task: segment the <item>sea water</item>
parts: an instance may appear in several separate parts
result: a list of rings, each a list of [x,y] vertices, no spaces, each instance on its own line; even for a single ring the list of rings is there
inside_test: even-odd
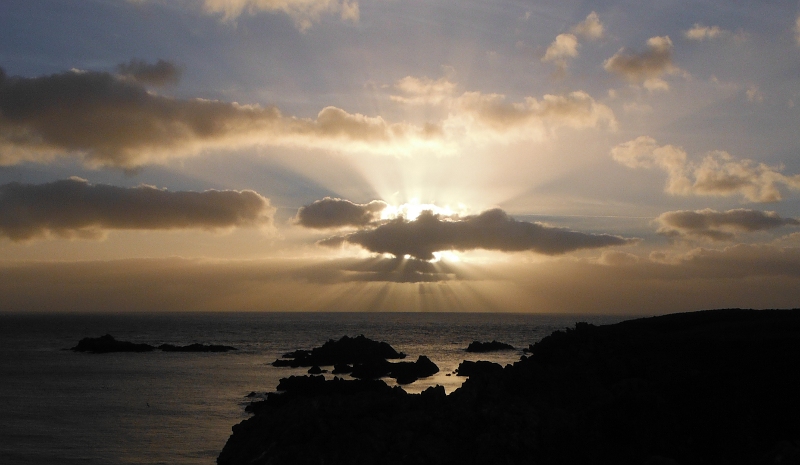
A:
[[[307,369],[275,368],[269,364],[285,352],[316,347],[331,339],[360,335],[387,342],[411,361],[424,354],[441,368],[438,374],[402,387],[413,394],[433,385],[443,385],[448,393],[458,388],[465,379],[452,374],[462,360],[488,360],[507,365],[519,359],[522,349],[558,329],[572,326],[579,320],[601,325],[624,320],[622,316],[598,316],[509,314],[400,313],[223,313],[42,315],[0,314],[0,464],[111,464],[183,464],[212,465],[229,436],[233,425],[249,417],[243,408],[252,400],[246,394],[274,391],[281,377],[305,374]],[[168,353],[164,352],[92,354],[69,351],[81,338],[105,335],[137,343],[186,345],[195,343],[231,345],[240,350],[224,353]],[[473,341],[503,341],[521,350],[481,354],[468,354],[464,349]]]

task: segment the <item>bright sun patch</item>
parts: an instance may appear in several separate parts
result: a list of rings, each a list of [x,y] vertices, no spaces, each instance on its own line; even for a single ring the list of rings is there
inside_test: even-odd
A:
[[[402,217],[408,221],[415,221],[423,211],[430,211],[435,214],[444,217],[463,216],[467,214],[469,210],[464,204],[458,204],[457,208],[453,209],[450,205],[440,207],[434,204],[424,203],[420,203],[418,199],[412,199],[410,202],[396,206],[390,205],[381,211],[380,220],[390,220]]]

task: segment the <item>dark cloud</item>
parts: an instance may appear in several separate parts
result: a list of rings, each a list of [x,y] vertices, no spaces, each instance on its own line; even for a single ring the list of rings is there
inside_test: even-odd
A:
[[[40,185],[11,183],[0,186],[0,235],[18,241],[53,234],[63,237],[99,237],[105,230],[114,229],[159,230],[196,228],[212,229],[269,224],[274,210],[267,199],[252,191],[236,191],[172,192],[148,186],[126,188],[99,184],[94,186],[78,177]]]
[[[367,250],[378,253],[388,253],[398,257],[409,256],[423,260],[434,259],[433,252],[452,250],[463,251],[477,249],[494,250],[507,252],[528,250],[548,255],[555,255],[581,249],[623,245],[632,241],[617,236],[589,234],[550,227],[537,223],[516,221],[500,209],[492,209],[478,215],[451,220],[443,219],[429,211],[423,212],[417,219],[410,221],[400,218],[388,222],[374,229],[358,231],[344,236],[336,236],[320,242],[321,246],[336,246],[346,242],[359,245]]]
[[[746,232],[765,231],[784,226],[795,226],[800,225],[800,221],[793,218],[783,218],[775,212],[744,209],[737,209],[720,212],[709,209],[695,211],[672,211],[661,214],[655,221],[661,225],[657,232],[672,237],[698,237],[716,241],[723,240],[732,240],[737,232]]]
[[[46,163],[65,155],[81,157],[87,165],[132,168],[152,163],[160,163],[212,149],[229,149],[262,145],[276,145],[374,152],[403,150],[406,143],[425,141],[441,135],[407,123],[388,124],[383,118],[350,113],[335,107],[324,107],[314,119],[285,116],[274,106],[242,105],[235,102],[170,98],[149,92],[138,80],[108,73],[72,70],[68,72],[35,78],[10,77],[0,72],[0,165],[12,165],[27,161]],[[132,62],[126,68],[148,68]]]
[[[356,204],[347,200],[327,197],[300,208],[295,219],[296,223],[305,227],[318,229],[337,228],[350,226],[363,227],[379,219],[379,213],[388,206],[385,202],[376,200],[365,204]]]
[[[668,36],[648,38],[646,51],[638,52],[622,49],[604,63],[604,67],[607,71],[621,76],[632,82],[642,82],[651,79],[658,79],[664,72],[671,72],[675,70],[672,61],[673,44]]]
[[[164,86],[177,83],[181,75],[181,69],[171,62],[160,59],[155,64],[150,64],[142,60],[132,59],[131,62],[119,64],[117,68],[119,74],[143,84],[147,84],[155,86]]]

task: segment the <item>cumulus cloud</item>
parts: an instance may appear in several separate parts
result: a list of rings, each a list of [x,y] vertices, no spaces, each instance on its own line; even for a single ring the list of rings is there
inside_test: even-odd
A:
[[[588,15],[584,21],[575,26],[570,30],[575,34],[590,40],[596,40],[604,37],[604,26],[599,19],[597,13],[593,11]]]
[[[346,243],[354,244],[376,253],[388,253],[398,257],[409,256],[423,260],[432,260],[435,252],[453,250],[463,251],[479,249],[508,252],[531,251],[547,255],[557,255],[581,249],[596,248],[629,244],[632,240],[610,235],[589,234],[546,226],[542,224],[515,220],[499,209],[492,209],[475,216],[444,218],[426,210],[412,222],[399,217],[372,229],[364,230],[341,236],[335,236],[320,242],[321,245],[334,247]]]
[[[425,77],[419,78],[411,76],[406,76],[398,81],[395,85],[395,88],[400,91],[402,95],[391,95],[390,99],[396,102],[415,105],[439,105],[445,102],[452,97],[456,84],[450,81],[445,77],[435,80]]]
[[[271,224],[274,208],[270,206],[269,200],[252,191],[226,191],[210,190],[202,192],[179,191],[173,192],[149,186],[126,188],[99,184],[93,185],[82,179],[71,178],[40,185],[11,183],[0,186],[0,235],[15,241],[27,240],[52,234],[61,237],[100,238],[106,230],[123,229],[132,230],[213,229],[267,225]]]
[[[737,209],[720,212],[709,209],[694,211],[672,211],[661,214],[655,221],[660,225],[657,233],[676,238],[700,238],[715,241],[722,241],[733,240],[738,232],[753,232],[770,230],[785,226],[800,226],[800,221],[793,218],[783,218],[773,211],[762,211],[746,209]]]
[[[335,107],[326,107],[313,119],[284,116],[278,108],[199,99],[175,99],[151,93],[137,81],[105,72],[72,71],[36,78],[8,77],[0,70],[0,165],[12,165],[27,161],[46,163],[60,156],[79,156],[87,165],[132,168],[150,163],[159,163],[211,149],[227,149],[258,145],[276,145],[386,153],[406,153],[409,146],[424,146],[441,135],[438,127],[386,122],[383,118],[350,113]]]
[[[542,62],[552,62],[557,66],[560,73],[565,73],[568,60],[577,57],[579,53],[578,50],[580,46],[578,35],[589,40],[596,40],[603,37],[604,32],[604,28],[596,13],[592,12],[585,20],[572,28],[570,33],[565,33],[559,34],[546,50],[544,55],[541,59]]]
[[[550,61],[561,62],[566,59],[576,57],[578,54],[578,49],[579,45],[577,37],[573,34],[559,34],[547,49],[544,56],[541,59],[542,62],[546,62]]]
[[[205,11],[211,14],[221,14],[225,20],[234,20],[245,13],[252,14],[259,12],[281,12],[287,14],[294,22],[297,28],[302,31],[308,30],[314,23],[318,23],[323,15],[330,14],[340,16],[342,20],[358,22],[360,14],[358,1],[348,0],[219,0],[203,0]]]
[[[740,195],[750,202],[773,202],[782,200],[780,186],[793,190],[800,190],[800,175],[786,176],[780,172],[781,167],[772,167],[746,159],[737,160],[725,151],[715,151],[708,153],[700,162],[691,162],[682,148],[671,145],[659,146],[653,137],[641,136],[636,139],[620,144],[610,151],[614,160],[631,168],[659,168],[669,174],[665,191],[674,195],[694,195],[725,196]]]
[[[684,32],[685,37],[691,40],[700,41],[714,39],[720,37],[727,32],[716,26],[705,26],[696,22],[692,28]]]
[[[540,100],[533,97],[527,97],[521,102],[507,102],[505,96],[500,94],[485,94],[478,92],[467,92],[460,96],[455,103],[455,110],[444,123],[445,128],[456,132],[462,127],[468,136],[474,137],[485,136],[514,136],[522,138],[543,137],[560,127],[583,128],[605,126],[612,130],[616,130],[617,122],[613,112],[608,106],[598,102],[585,92],[576,91],[563,95],[546,95]]]
[[[298,211],[295,220],[297,224],[307,228],[322,229],[348,227],[361,227],[366,226],[380,219],[380,212],[386,208],[387,204],[383,201],[375,200],[365,204],[356,204],[347,200],[327,197],[322,200],[318,200],[309,205],[301,207]]]
[[[673,43],[668,36],[658,36],[648,39],[646,49],[640,52],[621,49],[604,63],[605,70],[618,75],[633,83],[641,83],[649,89],[663,89],[667,84],[660,77],[666,73],[674,73],[679,70],[673,65],[672,57],[673,53]]]
[[[151,64],[141,60],[133,59],[130,62],[119,64],[117,68],[119,74],[129,79],[131,79],[143,84],[147,84],[155,86],[164,86],[177,83],[180,78],[181,72],[180,68],[171,62],[160,59],[155,63]]]

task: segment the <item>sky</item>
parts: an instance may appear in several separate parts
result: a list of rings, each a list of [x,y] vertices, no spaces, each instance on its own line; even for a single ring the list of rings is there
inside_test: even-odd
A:
[[[437,0],[3,0],[0,29],[0,312],[244,311],[419,311],[658,314],[716,308],[800,308],[800,4],[796,1],[738,2],[715,0],[692,2]]]

